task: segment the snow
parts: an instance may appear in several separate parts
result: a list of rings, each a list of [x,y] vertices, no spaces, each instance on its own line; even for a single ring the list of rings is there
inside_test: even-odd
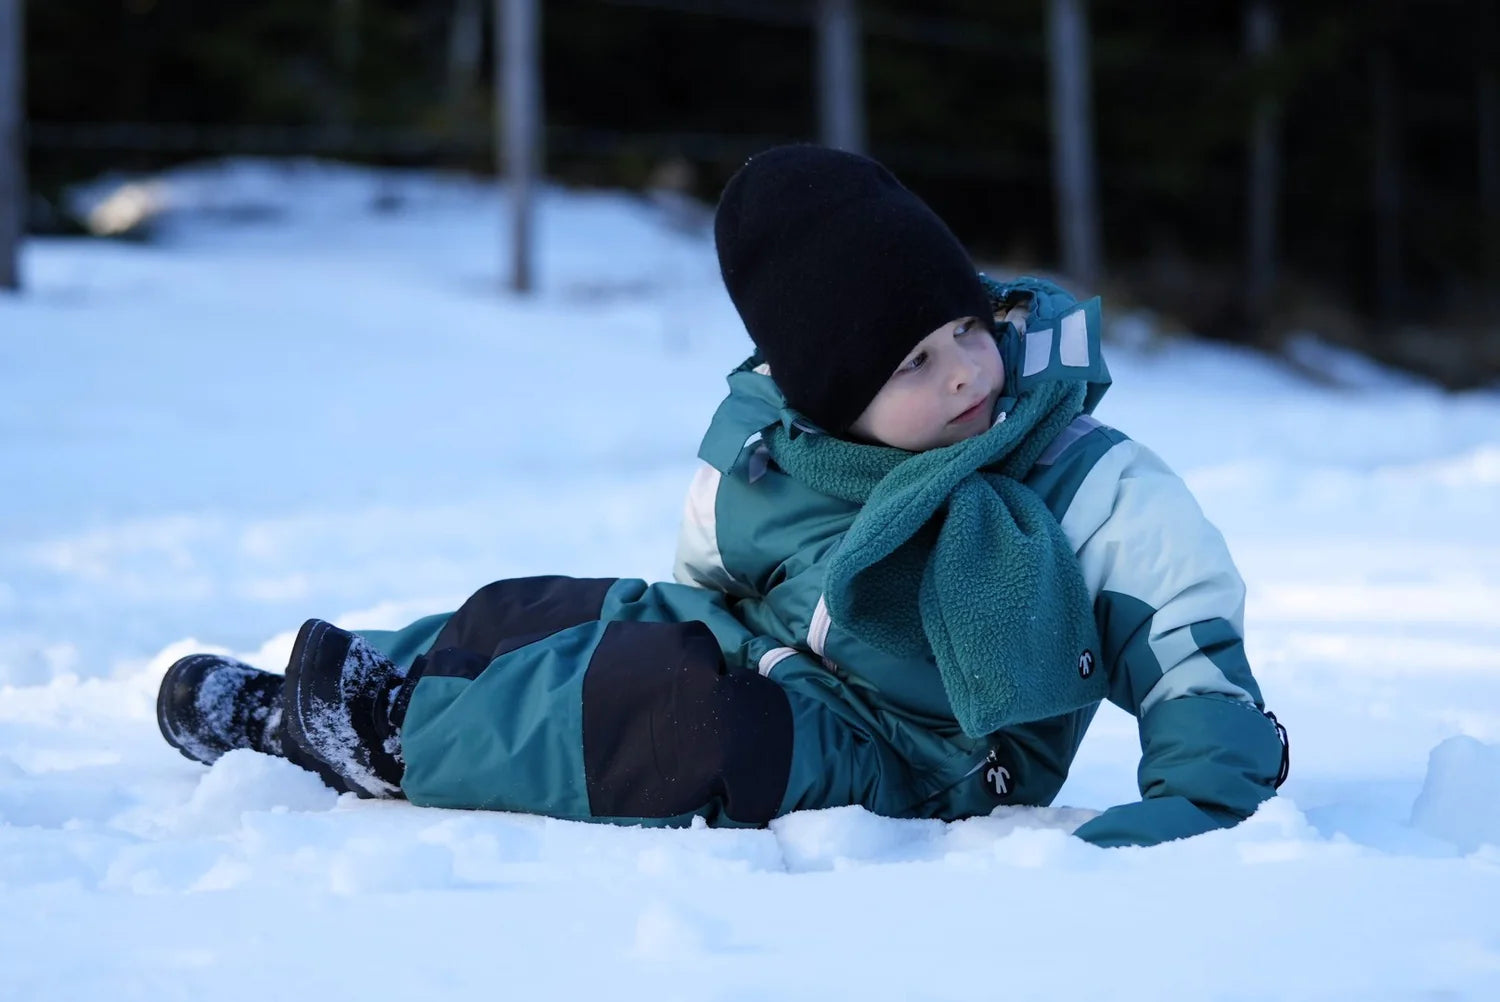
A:
[[[1500,846],[1500,746],[1485,744],[1465,734],[1445,740],[1431,751],[1426,779],[1413,807],[1412,822],[1414,827],[1452,843],[1465,852],[1472,852],[1484,845]]]
[[[855,808],[793,815],[759,831],[625,829],[338,797],[288,762],[238,750],[208,768],[185,760],[158,736],[152,707],[161,672],[188,651],[215,650],[279,671],[301,621],[316,615],[353,628],[394,626],[455,604],[487,580],[530,573],[669,577],[678,515],[701,432],[747,342],[719,285],[708,237],[627,194],[546,190],[539,213],[542,291],[527,301],[500,292],[504,206],[485,185],[456,176],[242,160],[139,179],[158,217],[149,244],[35,240],[25,250],[26,296],[0,298],[0,927],[0,997],[20,999],[683,998],[1496,999],[1500,990],[1500,404],[1495,391],[1450,395],[1307,339],[1292,367],[1241,349],[1146,337],[1139,317],[1126,319],[1109,361],[1117,383],[1098,415],[1146,443],[1182,472],[1230,544],[1248,583],[1247,647],[1271,706],[1292,733],[1292,776],[1279,797],[1239,828],[1144,850],[1096,850],[1067,834],[1098,810],[1135,797],[1135,724],[1109,706],[1100,713],[1056,806],[946,824],[882,819]]]

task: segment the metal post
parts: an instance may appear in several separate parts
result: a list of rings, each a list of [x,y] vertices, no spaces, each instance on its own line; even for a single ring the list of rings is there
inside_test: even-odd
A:
[[[1085,0],[1050,0],[1048,37],[1050,54],[1051,110],[1054,152],[1054,182],[1057,200],[1059,234],[1064,270],[1087,291],[1099,277],[1101,259],[1092,128],[1090,56]]]
[[[539,70],[540,18],[537,0],[496,0],[495,51],[500,56],[496,70],[496,126],[500,144],[497,159],[509,186],[511,213],[511,289],[519,294],[532,291],[534,278],[532,237],[533,191],[542,159],[540,148],[541,99]]]
[[[27,197],[24,139],[24,0],[0,0],[0,289],[16,290],[20,288],[20,246],[24,234]]]
[[[1276,258],[1279,168],[1278,104],[1272,97],[1262,96],[1256,100],[1250,128],[1250,155],[1248,185],[1246,316],[1257,326],[1265,322],[1276,281]],[[1277,24],[1271,0],[1252,0],[1246,12],[1246,49],[1256,67],[1263,68],[1276,44]]]
[[[856,0],[819,0],[817,15],[819,100],[821,139],[824,145],[862,154],[866,148],[861,51],[861,35]]]

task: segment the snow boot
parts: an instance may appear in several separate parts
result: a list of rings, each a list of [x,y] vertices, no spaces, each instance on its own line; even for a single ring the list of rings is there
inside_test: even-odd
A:
[[[162,680],[156,705],[158,725],[166,741],[189,758],[209,765],[231,749],[246,748],[272,755],[282,755],[281,725],[282,713],[282,677],[228,657],[203,653],[186,656],[169,667]]]
[[[295,641],[287,669],[283,691],[285,740],[292,760],[306,765],[297,751],[311,757],[342,780],[348,790],[364,797],[398,797],[404,768],[398,730],[415,681],[404,669],[387,659],[358,636],[315,618],[303,625]]]

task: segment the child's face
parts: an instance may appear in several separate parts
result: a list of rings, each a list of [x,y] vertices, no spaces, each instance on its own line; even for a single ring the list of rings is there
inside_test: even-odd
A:
[[[953,321],[932,332],[914,347],[850,429],[864,439],[915,452],[953,444],[988,430],[1006,376],[998,345],[981,319],[969,317]]]

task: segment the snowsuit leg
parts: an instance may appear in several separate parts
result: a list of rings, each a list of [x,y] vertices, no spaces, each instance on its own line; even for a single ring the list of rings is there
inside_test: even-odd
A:
[[[420,675],[402,724],[405,796],[419,805],[516,811],[569,819],[651,825],[684,825],[697,815],[718,826],[760,825],[791,810],[860,804],[885,815],[930,814],[935,805],[921,803],[934,782],[860,697],[813,658],[754,635],[735,617],[721,593],[671,583],[647,584],[639,580],[546,577],[497,581],[476,593],[453,615],[430,617],[400,631],[365,634],[367,640]]]
[[[476,592],[453,614],[428,617],[398,631],[364,633],[366,640],[419,675],[402,726],[405,796],[419,805],[516,811],[576,820],[653,825],[685,825],[698,816],[717,826],[755,826],[792,811],[858,804],[885,816],[954,818],[986,813],[999,803],[1047,803],[1059,784],[1093,709],[977,741],[956,733],[956,723],[922,725],[872,702],[861,687],[825,667],[817,658],[753,633],[735,616],[724,594],[688,586],[627,579],[541,577],[497,581]],[[981,764],[992,745],[999,748],[1010,789],[1004,801]],[[1060,740],[1069,753],[1060,763],[1026,748],[1044,737],[1049,748]]]
[[[777,686],[757,674],[728,668],[715,629],[728,641],[745,632],[716,595],[683,586],[650,586],[633,579],[530,578],[496,582],[477,592],[436,631],[428,653],[414,660],[419,676],[402,727],[405,795],[421,805],[523,811],[570,819],[664,824],[685,823],[697,814],[719,824],[762,824],[776,814],[786,784],[791,722],[787,698]],[[408,627],[402,638],[421,632]]]

